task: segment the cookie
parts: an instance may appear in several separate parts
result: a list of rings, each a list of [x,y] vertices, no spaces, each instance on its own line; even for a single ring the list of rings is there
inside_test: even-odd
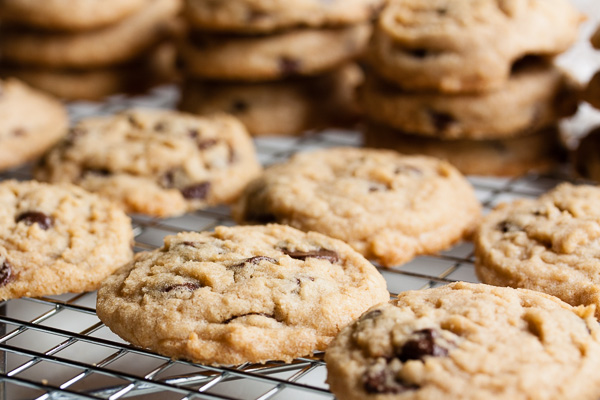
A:
[[[566,50],[575,42],[582,16],[568,0],[534,0],[525,2],[518,0],[397,0],[389,3],[380,16],[369,50],[370,65],[383,77],[408,90],[432,90],[444,92],[479,92],[501,88],[509,78],[512,64],[527,55],[553,56]]]
[[[91,2],[87,0],[46,0],[41,2],[34,0],[0,0],[0,15],[3,20],[24,25],[53,30],[60,30],[77,31],[94,29],[113,24],[139,11],[149,3],[145,0],[104,0],[100,2]]]
[[[600,365],[600,334],[593,307],[573,307],[551,296],[523,289],[499,288],[486,285],[460,282],[438,288],[402,293],[389,304],[374,307],[340,333],[327,350],[325,357],[328,373],[327,380],[331,390],[338,400],[403,399],[445,399],[452,400],[507,399],[522,400],[597,399],[600,395],[600,378],[596,372]]]
[[[312,129],[335,126],[349,126],[357,121],[358,111],[354,93],[357,85],[362,79],[362,73],[356,65],[350,65],[323,75],[269,82],[254,82],[250,83],[205,81],[189,81],[182,85],[182,98],[180,106],[182,110],[202,115],[212,115],[224,112],[232,114],[239,119],[253,136],[274,135],[297,135]]]
[[[0,80],[0,170],[16,166],[36,158],[53,145],[65,134],[68,126],[68,118],[66,110],[60,102],[52,97],[31,88],[15,79]]]
[[[0,68],[0,77],[15,77],[36,88],[61,98],[71,100],[101,100],[107,96],[120,93],[133,94],[141,93],[156,85],[177,80],[177,72],[174,65],[175,56],[174,47],[166,44],[160,46],[149,54],[124,65],[82,70],[14,66],[4,66]]]
[[[600,70],[591,78],[583,93],[583,99],[594,107],[600,110]]]
[[[168,36],[174,23],[173,19],[178,12],[181,4],[178,0],[150,0],[146,6],[139,12],[114,25],[91,31],[76,33],[41,33],[37,31],[29,31],[23,28],[6,27],[0,33],[2,37],[0,44],[0,62],[5,63],[12,63],[30,66],[61,68],[95,68],[124,63],[134,59]]]
[[[582,177],[592,179],[596,181],[600,181],[600,159],[598,150],[600,149],[600,126],[592,131],[581,140],[574,154],[574,165],[576,174]]]
[[[190,24],[196,29],[211,31],[254,33],[258,32],[269,33],[278,30],[300,27],[311,27],[318,28],[326,26],[335,26],[348,25],[365,22],[371,19],[376,15],[383,4],[383,0],[295,0],[291,1],[239,0],[218,1],[206,0],[187,0],[184,13]]]
[[[476,274],[482,282],[502,286],[519,287],[541,291],[555,296],[572,305],[596,305],[596,315],[600,317],[600,262],[597,257],[600,232],[600,188],[586,185],[576,186],[564,183],[537,199],[523,199],[500,205],[484,219],[475,236]]]
[[[525,65],[513,73],[507,84],[498,90],[482,93],[441,94],[433,92],[416,93],[399,90],[371,74],[367,76],[366,82],[359,92],[359,100],[364,112],[370,119],[405,132],[447,139],[496,139],[512,137],[553,125],[561,118],[574,114],[577,109],[580,92],[579,86],[574,80],[559,69],[553,66],[535,63]]]
[[[443,159],[451,163],[462,173],[468,175],[501,176],[519,176],[532,172],[547,172],[553,170],[566,160],[566,151],[560,139],[560,130],[556,126],[545,128],[535,132],[504,139],[482,140],[471,140],[467,139],[447,140],[406,133],[379,124],[369,123],[366,128],[365,137],[365,146],[370,147],[392,149],[404,154],[413,155],[426,155]]]
[[[235,200],[247,183],[259,173],[260,169],[252,142],[247,132],[235,118],[223,115],[210,118],[203,118],[171,111],[151,110],[130,110],[114,116],[95,117],[80,121],[70,132],[67,138],[46,154],[34,171],[35,179],[52,182],[71,182],[118,202],[129,212],[141,213],[163,217],[178,215],[190,211]]]
[[[114,332],[129,342],[167,356],[212,365],[252,363],[264,363],[270,360],[292,361],[295,357],[306,356],[317,350],[323,350],[340,329],[372,306],[390,300],[385,281],[373,265],[343,242],[312,232],[307,234],[292,228],[278,225],[249,227],[217,227],[214,232],[186,232],[166,237],[163,248],[139,254],[134,261],[106,280],[98,292],[97,315]]]
[[[129,218],[116,205],[71,184],[51,185],[32,181],[24,182],[10,180],[0,182],[0,300],[23,297],[34,297],[95,290],[103,279],[132,259],[133,232]]]
[[[371,29],[370,24],[360,24],[347,27],[323,29],[311,29],[307,28],[260,36],[244,36],[192,34],[189,43],[183,45],[182,57],[187,74],[197,78],[223,80],[259,81],[274,80],[300,75],[315,75],[338,67],[359,56],[365,48]]]
[[[470,233],[480,218],[480,206],[469,183],[454,167],[443,161],[425,156],[404,156],[392,151],[350,148],[334,148],[312,152],[296,154],[287,162],[269,167],[260,177],[249,184],[233,210],[234,218],[239,222],[279,222],[307,231],[316,231],[345,241],[362,254],[386,266],[401,264],[417,255],[434,253],[447,248]]]

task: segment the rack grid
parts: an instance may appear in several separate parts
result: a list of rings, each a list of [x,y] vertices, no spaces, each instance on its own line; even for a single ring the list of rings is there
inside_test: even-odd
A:
[[[187,399],[333,399],[326,383],[326,371],[321,353],[289,363],[271,362],[264,365],[248,364],[232,367],[210,367],[183,361],[176,361],[130,345],[123,341],[102,324],[95,314],[95,292],[37,298],[23,298],[0,303],[0,399]],[[433,287],[457,280],[476,282],[472,245],[464,243],[435,256],[422,256],[400,267],[378,268],[385,278],[391,293]],[[162,245],[163,237],[184,230],[212,230],[216,225],[234,225],[227,207],[217,207],[188,214],[179,218],[162,219],[133,215],[136,251],[149,250]],[[299,137],[275,137],[254,139],[261,163],[267,165],[288,159],[293,153],[327,147],[360,145],[362,137],[356,132],[328,130]],[[469,177],[486,211],[500,202],[526,197],[536,197],[565,179],[567,175],[559,171],[551,175],[528,175],[514,179]],[[144,97],[131,98],[116,96],[101,104],[78,102],[70,105],[71,119],[76,120],[86,116],[107,114],[131,107],[172,108],[177,100],[177,90],[173,87],[160,87]],[[26,166],[0,174],[0,179],[29,179],[30,167]]]

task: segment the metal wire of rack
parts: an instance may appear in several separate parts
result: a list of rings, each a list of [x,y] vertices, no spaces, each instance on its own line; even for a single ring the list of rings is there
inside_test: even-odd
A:
[[[333,399],[326,383],[326,370],[321,354],[299,359],[290,364],[271,362],[264,365],[248,364],[226,368],[219,368],[178,361],[127,344],[109,330],[95,315],[95,292],[38,298],[23,298],[0,303],[0,399],[237,399]],[[433,287],[457,280],[476,282],[473,265],[473,253],[471,244],[464,243],[438,255],[420,257],[402,266],[387,269],[378,268],[387,280],[389,292],[396,293],[407,290]],[[210,230],[216,226],[233,224],[227,207],[216,207],[175,218],[163,219],[132,215],[135,231],[135,247],[137,251],[153,249],[162,245],[163,237],[184,230]],[[265,165],[286,160],[292,153],[326,147],[360,145],[361,138],[357,132],[325,131],[301,137],[259,138],[254,141],[261,161]],[[469,177],[479,199],[487,210],[500,202],[525,197],[536,197],[561,181],[561,176],[528,175],[514,179]],[[172,107],[177,99],[176,90],[171,87],[163,87],[144,97],[130,99],[119,95],[102,104],[78,103],[70,106],[71,118],[76,120],[85,116],[106,114],[130,107]],[[28,166],[0,174],[0,179],[28,179],[30,175]]]

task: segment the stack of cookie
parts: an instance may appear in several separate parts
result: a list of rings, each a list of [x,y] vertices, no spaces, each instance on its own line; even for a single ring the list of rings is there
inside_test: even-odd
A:
[[[100,2],[91,2],[83,0],[56,0],[40,2],[8,0],[0,2],[0,12],[2,23],[0,30],[0,75],[17,77],[39,88],[65,98],[86,99],[98,99],[113,93],[136,91],[157,83],[171,73],[164,61],[169,49],[161,45],[170,35],[176,25],[174,18],[181,8],[180,0],[107,0]]]
[[[187,42],[182,45],[181,55],[187,80],[183,88],[182,110],[203,114],[229,112],[240,118],[252,135],[281,134],[296,134],[311,129],[348,122],[354,114],[353,89],[360,78],[360,70],[347,64],[363,52],[371,32],[371,20],[380,8],[382,0],[321,1],[313,0],[278,1],[240,0],[217,2],[210,0],[187,0],[185,13],[191,29]]]
[[[575,41],[581,16],[567,0],[535,0],[531,2],[486,0],[394,0],[381,12],[368,52],[369,74],[359,92],[359,100],[369,121],[365,145],[376,147],[390,147],[409,154],[422,153],[447,159],[466,174],[501,175],[521,174],[533,169],[542,170],[552,167],[562,156],[557,120],[575,112],[577,105],[577,84],[548,61],[551,57],[564,51]]]

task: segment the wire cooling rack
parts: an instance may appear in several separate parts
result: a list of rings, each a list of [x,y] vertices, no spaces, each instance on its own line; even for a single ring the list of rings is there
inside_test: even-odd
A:
[[[299,359],[290,364],[272,362],[265,365],[249,364],[227,368],[215,368],[167,358],[125,343],[102,324],[95,314],[96,293],[83,293],[31,299],[27,298],[0,302],[0,399],[162,399],[333,399],[326,383],[326,370],[321,354]],[[379,269],[386,279],[391,293],[437,286],[457,280],[477,282],[474,272],[472,244],[464,243],[436,256],[420,257],[402,266],[388,269]],[[176,218],[160,219],[133,215],[137,251],[153,249],[162,245],[164,236],[184,230],[210,230],[218,225],[233,225],[228,208],[217,207]],[[515,179],[469,177],[479,199],[487,210],[500,202],[525,197],[537,197],[563,180],[556,174],[552,176],[529,175]],[[295,152],[327,147],[360,145],[361,139],[357,132],[325,131],[297,138],[260,138],[255,141],[260,160],[266,165],[285,160]],[[69,106],[73,121],[91,115],[109,114],[129,107],[173,107],[178,94],[173,87],[162,87],[145,97],[129,98],[116,96],[103,103],[79,103]],[[28,179],[30,175],[28,166],[0,174],[0,179]]]

